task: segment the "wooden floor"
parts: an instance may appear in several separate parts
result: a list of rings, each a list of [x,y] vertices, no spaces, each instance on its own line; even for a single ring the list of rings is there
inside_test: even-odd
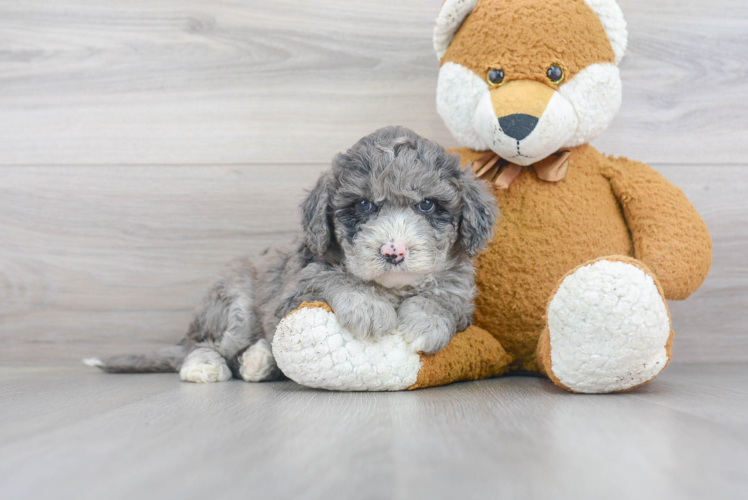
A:
[[[0,497],[5,500],[26,499],[124,500],[209,499],[491,499],[745,499],[748,495],[748,365],[684,365],[671,367],[656,382],[627,394],[599,396],[569,395],[542,378],[506,378],[406,393],[329,393],[303,388],[291,382],[248,384],[237,381],[212,385],[181,384],[176,375],[110,375],[78,368],[0,368]]]

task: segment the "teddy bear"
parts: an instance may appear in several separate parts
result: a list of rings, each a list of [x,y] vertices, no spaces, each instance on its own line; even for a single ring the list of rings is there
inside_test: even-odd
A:
[[[476,280],[478,291],[473,326],[457,334],[443,350],[430,356],[417,353],[396,333],[381,340],[357,340],[337,324],[334,313],[326,304],[304,304],[281,322],[273,342],[273,355],[285,375],[304,385],[334,390],[398,390],[422,388],[516,373],[544,375],[561,388],[574,393],[610,393],[627,391],[652,381],[671,361],[673,334],[667,300],[685,300],[705,281],[711,264],[712,245],[707,226],[682,192],[650,167],[640,162],[604,155],[588,144],[605,130],[622,106],[622,84],[618,67],[627,47],[627,30],[622,11],[614,0],[445,0],[438,15],[433,40],[440,66],[437,88],[437,111],[462,148],[456,150],[464,165],[491,185],[501,214],[490,247],[477,258]]]

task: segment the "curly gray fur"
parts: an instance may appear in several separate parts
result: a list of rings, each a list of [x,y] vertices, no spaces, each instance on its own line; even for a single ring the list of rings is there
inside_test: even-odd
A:
[[[269,249],[256,257],[237,260],[210,290],[197,310],[179,350],[183,357],[198,348],[211,348],[226,360],[234,375],[239,377],[242,353],[261,339],[271,341],[279,321],[304,302],[323,301],[331,306],[342,326],[359,337],[388,335],[397,329],[420,350],[428,354],[441,350],[457,332],[471,325],[475,293],[473,259],[491,240],[496,214],[495,201],[484,184],[469,171],[461,169],[459,157],[403,127],[387,127],[369,135],[333,160],[331,169],[323,173],[301,207],[303,235],[287,246]],[[96,365],[109,372],[177,371],[180,364],[172,349],[165,360],[156,355],[111,358]],[[383,257],[382,247],[395,241],[408,251],[397,263]],[[279,375],[276,369],[268,379]]]

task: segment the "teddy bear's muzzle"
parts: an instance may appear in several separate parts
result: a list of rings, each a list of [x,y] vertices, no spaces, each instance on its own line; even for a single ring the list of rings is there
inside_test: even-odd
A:
[[[475,113],[475,130],[495,153],[512,163],[523,166],[528,166],[538,162],[557,152],[576,132],[578,124],[577,116],[571,103],[551,87],[535,81],[517,80],[491,89],[482,99]]]

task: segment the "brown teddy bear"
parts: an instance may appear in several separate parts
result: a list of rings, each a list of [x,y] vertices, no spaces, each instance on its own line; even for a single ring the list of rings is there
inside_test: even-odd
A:
[[[466,149],[457,150],[465,165],[493,185],[501,213],[492,245],[478,259],[478,295],[473,327],[457,335],[445,349],[432,356],[414,356],[403,343],[389,340],[386,346],[374,342],[352,355],[344,348],[350,339],[335,324],[334,313],[322,305],[304,307],[283,321],[274,340],[274,355],[284,373],[302,384],[341,390],[393,390],[441,385],[459,380],[486,378],[512,372],[542,373],[567,390],[585,393],[623,392],[653,380],[669,364],[673,336],[666,300],[684,300],[704,282],[711,264],[711,242],[706,225],[681,191],[645,164],[601,154],[588,144],[611,123],[621,105],[622,87],[618,67],[627,45],[626,22],[615,0],[445,0],[438,17],[433,42],[441,63],[436,105],[449,130]],[[290,341],[317,325],[330,325],[332,342],[316,359]],[[326,341],[316,328],[317,342]]]

